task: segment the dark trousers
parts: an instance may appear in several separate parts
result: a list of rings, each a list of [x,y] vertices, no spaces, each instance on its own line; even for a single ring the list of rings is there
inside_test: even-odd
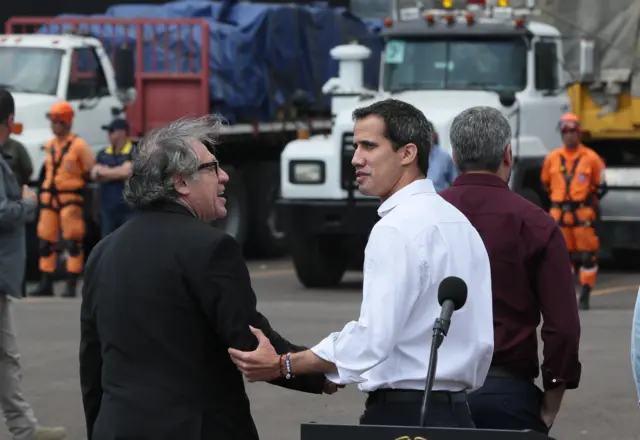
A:
[[[533,430],[548,435],[549,429],[541,419],[541,411],[543,392],[531,381],[512,378],[493,377],[489,376],[485,381],[484,385],[479,389],[469,394],[468,398],[472,416],[477,429]]]
[[[112,210],[102,209],[100,219],[101,233],[102,238],[114,231],[119,227],[123,225],[131,216],[131,212],[127,209],[123,208],[117,209],[110,209]]]
[[[365,406],[365,410],[360,419],[360,425],[412,426],[419,426],[423,392],[410,390],[379,390],[369,394]],[[427,412],[426,425],[430,427],[474,428],[465,392],[453,393],[438,391],[433,391],[431,396]]]

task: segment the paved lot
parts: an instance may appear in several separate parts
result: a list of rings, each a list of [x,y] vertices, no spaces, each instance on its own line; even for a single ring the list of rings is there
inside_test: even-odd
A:
[[[598,439],[607,438],[619,440],[640,439],[640,417],[629,362],[629,330],[640,274],[609,274],[602,274],[597,296],[593,300],[593,310],[582,314],[583,334],[581,351],[584,370],[581,388],[568,394],[565,405],[551,433],[558,439]],[[84,440],[84,422],[79,392],[77,355],[80,299],[31,299],[17,303],[17,322],[25,372],[24,390],[42,424],[63,424],[69,429],[69,440]],[[360,300],[358,275],[349,276],[343,288],[329,291],[308,291],[300,287],[287,261],[266,264],[250,263],[261,312],[270,318],[275,328],[296,343],[312,345],[331,331],[339,330],[349,320],[357,318]],[[263,440],[293,440],[299,438],[299,424],[308,421],[335,423],[355,423],[362,410],[364,398],[354,387],[332,396],[314,396],[297,393],[264,384],[249,384],[248,388],[255,418]],[[0,440],[10,438],[0,425]]]

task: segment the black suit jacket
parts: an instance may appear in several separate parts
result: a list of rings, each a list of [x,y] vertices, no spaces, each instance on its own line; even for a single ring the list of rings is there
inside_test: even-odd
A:
[[[287,341],[271,328],[267,319],[256,310],[256,298],[239,245],[232,237],[197,219],[182,204],[166,203],[141,213],[101,241],[93,250],[86,264],[81,312],[80,372],[82,396],[89,440],[187,440],[216,439],[257,440],[258,434],[251,415],[242,375],[230,359],[226,349],[255,350],[258,339],[250,332],[249,325],[262,329],[279,353],[304,350]],[[275,385],[316,394],[323,393],[324,375],[313,375],[273,381]]]

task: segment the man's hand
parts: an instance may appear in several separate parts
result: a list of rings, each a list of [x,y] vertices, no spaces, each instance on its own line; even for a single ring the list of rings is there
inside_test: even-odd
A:
[[[559,412],[565,390],[565,386],[561,386],[554,389],[545,391],[543,397],[540,415],[542,420],[548,428],[551,428]]]
[[[332,394],[336,393],[339,389],[341,389],[345,387],[344,385],[338,385],[328,380],[325,380],[324,391],[325,394]]]
[[[280,355],[278,355],[267,337],[258,329],[250,327],[251,331],[257,338],[259,343],[257,349],[251,352],[245,352],[231,348],[228,349],[231,358],[238,368],[247,378],[250,382],[263,381],[267,381],[282,377],[280,365]]]
[[[31,190],[27,185],[23,185],[22,190],[22,199],[25,200],[29,199],[33,201],[33,202],[37,202],[38,198],[34,191]]]
[[[96,164],[95,166],[91,168],[90,172],[90,176],[91,180],[97,181],[101,180],[101,172],[104,167],[100,164]]]

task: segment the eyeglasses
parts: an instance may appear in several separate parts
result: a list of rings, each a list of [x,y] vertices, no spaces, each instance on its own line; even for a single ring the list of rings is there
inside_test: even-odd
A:
[[[215,160],[215,161],[206,162],[199,165],[198,167],[198,171],[205,169],[211,169],[215,171],[217,176],[219,168],[219,161]]]

